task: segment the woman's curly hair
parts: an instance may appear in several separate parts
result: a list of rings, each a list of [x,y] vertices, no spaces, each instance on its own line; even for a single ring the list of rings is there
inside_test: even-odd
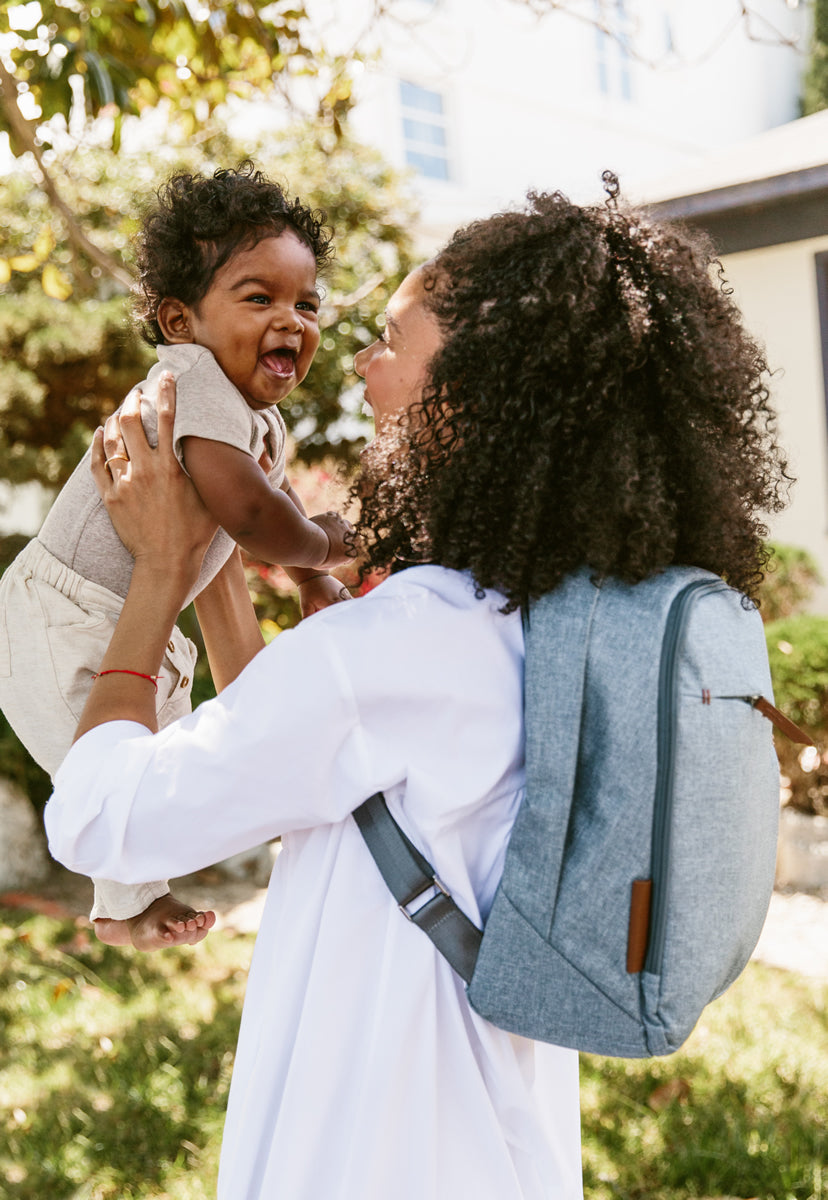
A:
[[[315,257],[318,269],[322,269],[332,256],[332,232],[324,225],[325,215],[302,204],[298,198],[291,201],[280,185],[268,179],[249,159],[232,169],[218,169],[211,177],[185,173],[173,174],[156,193],[156,202],[144,215],[136,241],[138,274],[135,314],[142,337],[153,347],[165,342],[156,317],[162,299],[172,297],[188,305],[198,304],[207,292],[216,273],[237,251],[251,247],[257,240],[289,230],[307,245]]]
[[[566,573],[581,566],[634,583],[673,563],[708,568],[751,597],[763,575],[766,529],[757,514],[783,508],[790,478],[775,439],[763,350],[748,336],[708,243],[618,204],[616,177],[606,173],[607,203],[592,207],[575,206],[560,194],[529,194],[526,211],[502,213],[462,228],[424,270],[426,300],[445,338],[430,364],[422,402],[410,409],[393,439],[379,438],[366,453],[358,532],[366,551],[365,570],[427,561],[470,571],[478,587],[501,590],[510,610],[554,588]]]

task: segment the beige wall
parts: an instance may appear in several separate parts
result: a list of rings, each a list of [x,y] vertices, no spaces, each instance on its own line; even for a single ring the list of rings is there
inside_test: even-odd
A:
[[[772,539],[804,547],[815,556],[828,582],[828,443],[817,297],[815,254],[828,250],[828,236],[726,256],[722,261],[749,330],[765,345],[770,365],[776,372],[771,384],[774,404],[779,416],[779,434],[796,479],[787,511],[769,519]],[[828,613],[828,586],[819,595],[817,606]]]

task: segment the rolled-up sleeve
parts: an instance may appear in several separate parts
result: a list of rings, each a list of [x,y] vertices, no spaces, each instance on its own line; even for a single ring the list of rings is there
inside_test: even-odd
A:
[[[393,807],[404,801],[425,840],[436,813],[481,812],[481,797],[514,796],[522,785],[522,633],[518,614],[501,614],[502,596],[478,600],[472,582],[460,573],[422,566],[395,575],[360,601],[332,606],[276,637],[220,696],[156,734],[127,721],[94,728],[75,744],[58,772],[45,819],[54,856],[75,871],[125,883],[185,874],[282,834],[341,821],[375,791],[385,791]]]
[[[286,832],[341,820],[372,791],[394,783],[405,767],[371,761],[349,679],[326,621],[316,618],[282,635],[260,652],[233,684],[193,713],[155,734],[134,722],[111,722],[91,730],[75,743],[56,775],[54,791],[44,814],[51,853],[72,870],[125,883],[185,874]]]

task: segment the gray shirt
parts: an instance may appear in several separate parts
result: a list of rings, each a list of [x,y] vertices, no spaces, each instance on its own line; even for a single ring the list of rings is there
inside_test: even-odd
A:
[[[174,428],[174,450],[183,466],[183,438],[193,436],[223,442],[250,454],[257,461],[265,446],[274,463],[268,479],[275,489],[284,481],[286,428],[277,407],[253,411],[224,374],[209,350],[193,344],[157,347],[159,362],[152,367],[146,380],[139,385],[143,394],[141,414],[150,444],[157,445],[157,391],[160,374],[167,369],[176,377],[176,408]],[[123,597],[127,594],[134,561],[115,531],[91,476],[89,450],[57,497],[37,537],[47,550],[73,571]],[[207,586],[230,556],[236,543],[220,527],[205,555],[199,578],[184,606]]]

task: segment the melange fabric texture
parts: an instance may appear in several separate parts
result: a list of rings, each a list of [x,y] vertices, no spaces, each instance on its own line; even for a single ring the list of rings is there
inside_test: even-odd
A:
[[[169,369],[176,378],[175,453],[183,464],[182,440],[190,435],[226,443],[258,458],[266,446],[274,464],[268,476],[274,489],[283,482],[285,470],[285,425],[277,408],[253,411],[223,373],[209,350],[193,344],[157,347],[159,362],[151,369],[146,380],[138,385],[143,393],[142,418],[150,443],[157,443],[157,385],[162,372]],[[48,551],[78,574],[105,587],[123,598],[127,595],[133,560],[116,534],[92,479],[88,453],[81,461],[53,504],[38,536]],[[236,543],[220,528],[206,553],[199,578],[183,607],[202,591],[226,562]]]
[[[59,561],[35,539],[28,544],[0,580],[0,682],[0,705],[19,737],[42,767],[53,777],[72,742],[96,669],[107,650],[124,601],[98,584],[85,580]],[[195,645],[175,626],[157,677],[156,708],[160,728],[189,712],[193,673],[197,654]]]
[[[372,792],[383,789],[395,816],[473,921],[481,921],[490,909],[524,783],[522,693],[524,650],[520,615],[499,612],[504,598],[491,592],[479,600],[468,575],[425,565],[395,574],[363,599],[325,609],[274,640],[219,697],[155,735],[131,722],[108,722],[76,742],[59,771],[45,816],[52,852],[71,869],[129,881],[185,873],[280,834],[282,838],[253,958],[230,1094],[219,1180],[219,1200],[389,1200],[459,1200],[581,1200],[577,1054],[515,1037],[480,1019],[470,1008],[462,982],[421,931],[406,921],[387,890],[350,814]]]

